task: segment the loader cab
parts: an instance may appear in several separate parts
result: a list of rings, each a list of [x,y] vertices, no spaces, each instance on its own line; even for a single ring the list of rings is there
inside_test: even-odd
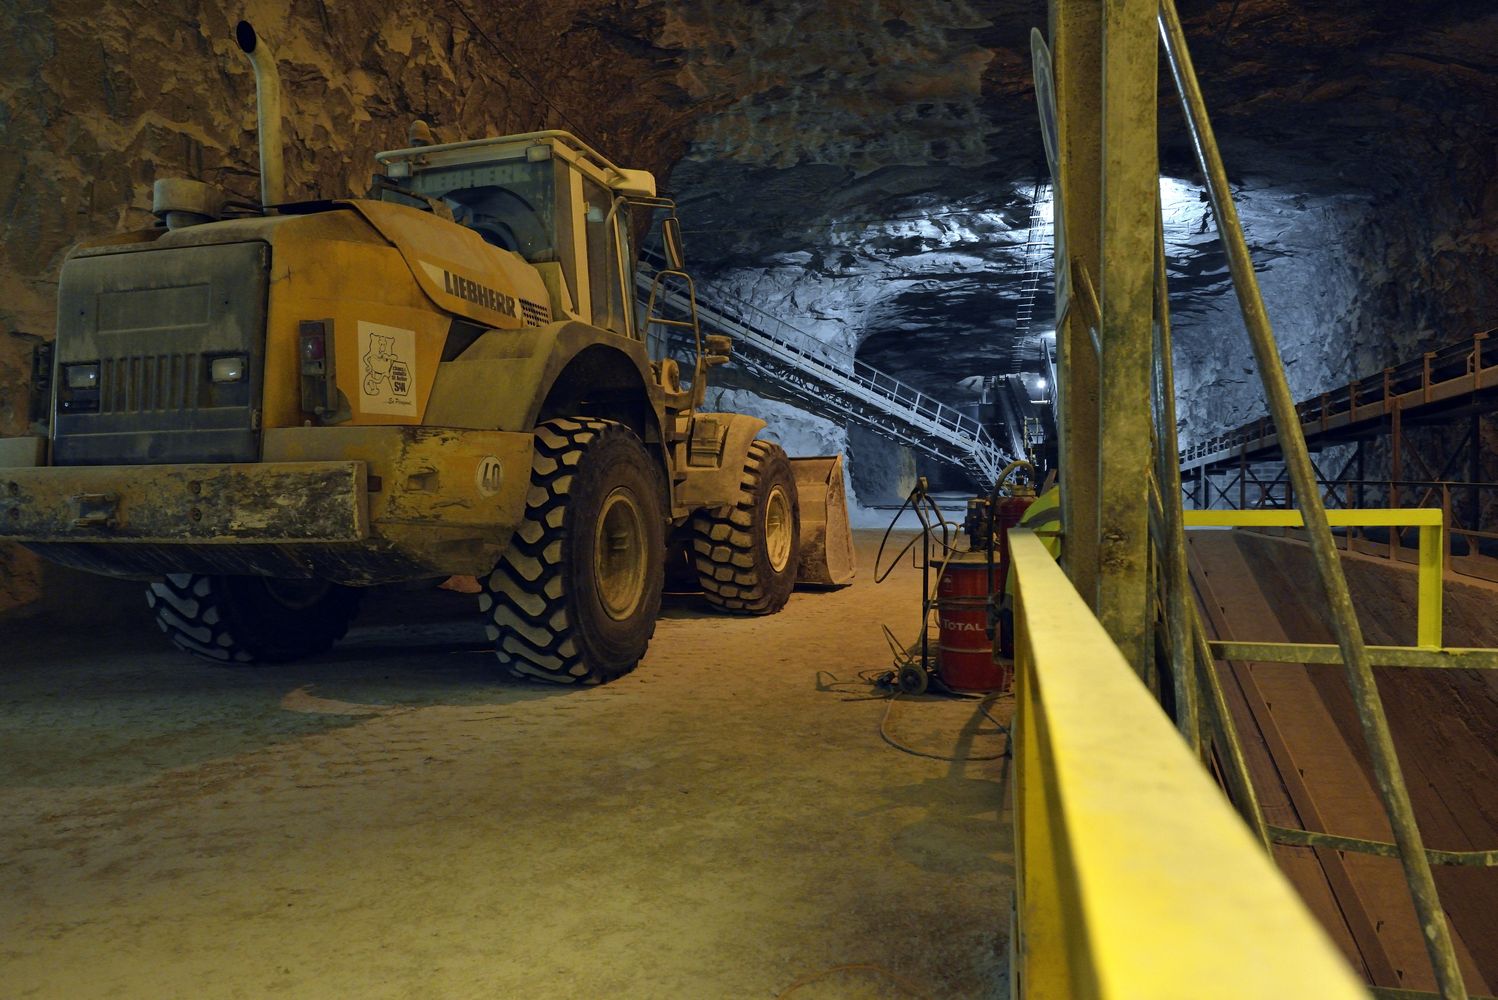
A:
[[[410,193],[450,210],[455,221],[479,233],[488,243],[521,256],[538,270],[548,287],[553,316],[576,319],[624,336],[641,339],[635,316],[633,279],[635,268],[628,198],[654,198],[655,184],[649,172],[621,169],[568,133],[551,131],[480,140],[422,146],[377,154],[389,182],[381,196],[398,200]]]

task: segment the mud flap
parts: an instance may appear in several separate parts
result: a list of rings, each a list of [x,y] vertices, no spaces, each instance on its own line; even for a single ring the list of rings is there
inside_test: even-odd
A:
[[[843,586],[851,582],[856,572],[856,566],[844,485],[843,455],[790,458],[797,485],[800,516],[800,559],[797,576],[797,583],[821,586]]]

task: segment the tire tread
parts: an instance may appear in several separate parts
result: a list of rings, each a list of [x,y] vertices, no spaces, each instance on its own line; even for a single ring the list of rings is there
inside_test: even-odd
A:
[[[586,662],[569,611],[563,538],[566,527],[566,510],[578,467],[590,445],[607,434],[634,434],[622,425],[607,420],[580,417],[551,419],[537,426],[525,519],[484,584],[487,599],[485,627],[500,662],[514,675],[567,684],[604,682],[629,671],[635,664],[609,674]],[[649,635],[654,635],[654,619],[652,615]]]
[[[324,652],[345,635],[359,604],[357,594],[329,601],[316,629],[290,638],[256,634],[236,607],[234,593],[225,579],[203,574],[172,574],[148,585],[145,596],[159,627],[177,647],[198,657],[221,663],[249,664],[261,661],[276,662],[296,659]]]
[[[755,523],[758,495],[766,464],[777,454],[783,457],[783,450],[773,443],[758,439],[751,443],[742,471],[738,496],[731,506],[705,509],[694,514],[691,523],[693,560],[705,598],[713,606],[732,613],[751,615],[775,613],[784,605],[784,596],[766,587],[757,568]]]

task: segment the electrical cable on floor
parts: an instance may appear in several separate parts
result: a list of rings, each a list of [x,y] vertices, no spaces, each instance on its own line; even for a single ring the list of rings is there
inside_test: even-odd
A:
[[[843,701],[858,701],[885,700],[887,696],[880,684],[879,676],[888,672],[887,671],[876,668],[859,672],[856,680],[844,680],[825,670],[815,671],[816,689],[820,691],[830,691],[838,693],[847,693],[842,689],[850,685],[861,685],[861,690],[877,692],[859,697],[844,698]],[[829,678],[828,683],[822,680],[823,676]]]
[[[860,971],[874,972],[883,976],[917,997],[925,998],[931,995],[910,980],[878,965],[867,963],[850,963],[833,966],[824,970],[800,976],[776,996],[776,1000],[783,1000],[804,987],[813,983],[841,973]]]
[[[1000,734],[987,734],[977,733],[973,735],[1004,735],[1006,743],[1005,748],[1001,753],[978,756],[950,756],[931,753],[913,748],[898,741],[889,734],[887,726],[895,703],[899,699],[900,692],[896,691],[888,697],[884,714],[879,725],[879,735],[884,742],[893,748],[907,754],[918,757],[952,763],[959,762],[963,763],[989,761],[1004,759],[1010,755],[1009,736],[1009,729],[986,711],[986,706],[1001,695],[992,695],[979,704],[979,711],[1000,729]]]
[[[1008,744],[1002,753],[994,755],[956,757],[934,754],[911,747],[896,740],[888,731],[888,724],[895,701],[902,692],[892,688],[883,678],[888,677],[888,671],[872,670],[861,671],[855,680],[844,680],[826,670],[819,670],[815,673],[817,690],[847,694],[850,685],[863,685],[866,690],[876,692],[863,697],[848,697],[841,699],[848,702],[882,700],[887,704],[879,725],[879,734],[882,740],[893,748],[914,756],[946,762],[977,762],[1001,759],[1011,755]],[[997,728],[997,733],[977,733],[974,735],[1010,737],[1010,728],[988,711],[994,702],[1013,695],[1005,693],[973,695],[947,690],[944,695],[953,700],[978,701],[977,710]]]
[[[979,712],[987,718],[996,726],[1003,731],[1006,737],[1012,737],[1012,732],[1011,727],[1001,722],[988,711],[988,706],[992,704],[994,699],[982,701],[978,707]],[[1006,746],[1006,755],[1009,751]]]

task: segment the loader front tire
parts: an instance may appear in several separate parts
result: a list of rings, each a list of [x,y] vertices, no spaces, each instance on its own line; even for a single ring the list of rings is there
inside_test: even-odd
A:
[[[692,555],[705,598],[714,607],[731,613],[751,615],[771,614],[782,610],[794,586],[799,562],[799,512],[794,473],[782,447],[758,439],[751,444],[743,469],[736,503],[728,507],[703,509],[692,516]]]
[[[480,607],[498,658],[513,674],[556,683],[603,683],[631,671],[643,656],[654,631],[661,600],[665,543],[661,475],[638,437],[622,423],[581,417],[549,420],[537,426],[527,513],[492,573],[481,581]]]
[[[361,599],[357,589],[319,581],[279,580],[258,577],[193,574],[172,574],[148,586],[146,600],[155,613],[157,624],[176,646],[203,659],[221,663],[239,664],[286,662],[320,654],[345,635]]]

